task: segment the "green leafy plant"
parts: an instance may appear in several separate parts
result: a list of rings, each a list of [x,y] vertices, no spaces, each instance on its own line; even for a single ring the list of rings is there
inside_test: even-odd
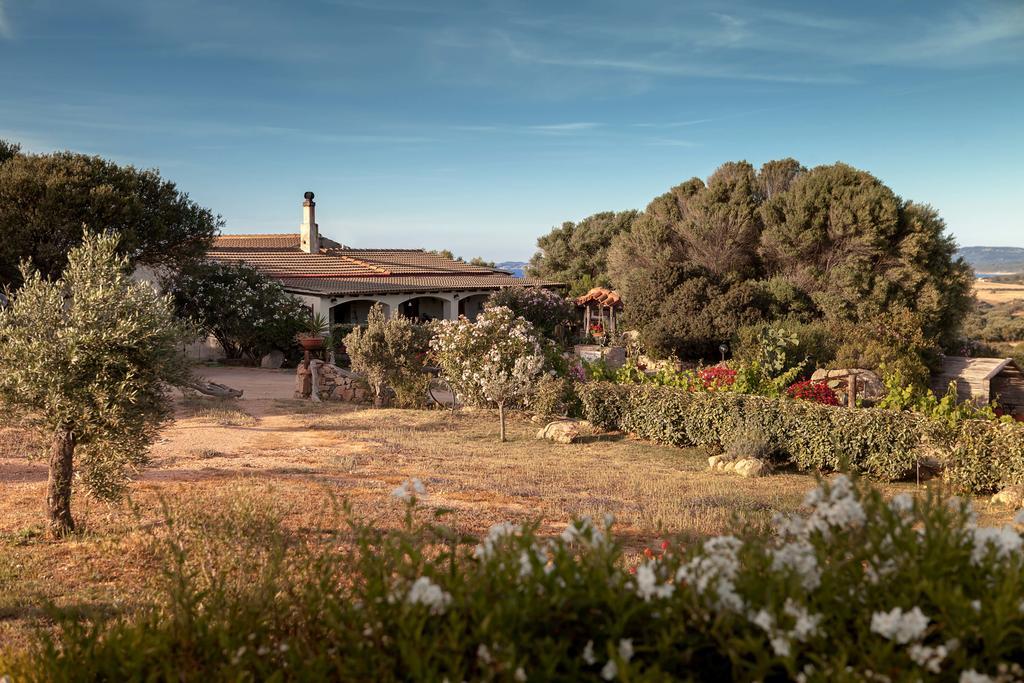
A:
[[[1024,588],[1024,543],[1017,527],[978,528],[968,504],[929,491],[917,499],[905,493],[887,501],[880,493],[840,475],[807,493],[802,514],[777,516],[773,535],[746,528],[684,547],[671,538],[639,561],[625,554],[610,520],[575,519],[558,536],[541,535],[535,523],[494,525],[482,538],[464,536],[416,504],[416,497],[430,493],[418,479],[404,483],[394,493],[407,501],[402,528],[382,531],[378,521],[344,517],[345,535],[290,543],[273,512],[250,505],[229,505],[194,520],[170,518],[163,596],[157,605],[131,617],[98,617],[84,622],[66,611],[26,655],[7,664],[13,680],[135,680],[155,677],[191,680],[611,680],[854,680],[869,670],[907,679],[956,681],[1020,679],[1019,653],[1024,649],[1024,613],[1018,607]]]
[[[160,426],[171,415],[167,385],[186,385],[190,375],[180,347],[195,336],[174,315],[171,299],[158,295],[150,284],[136,281],[127,274],[128,258],[117,255],[118,237],[112,234],[85,234],[80,245],[70,251],[62,277],[49,281],[27,264],[22,264],[22,287],[12,294],[9,306],[0,310],[0,405],[25,418],[49,443],[49,479],[46,491],[46,507],[51,535],[63,536],[75,530],[71,509],[73,479],[93,496],[114,501],[122,494],[132,470],[147,462],[149,448]]]
[[[285,292],[280,282],[243,263],[233,265],[209,262],[203,262],[178,271],[164,280],[163,285],[172,298],[178,315],[190,321],[205,334],[213,335],[229,359],[247,358],[255,362],[271,350],[287,350],[295,346],[296,335],[310,328],[309,310],[302,302]]]
[[[377,303],[370,309],[366,326],[354,328],[343,340],[350,358],[352,371],[362,375],[373,392],[375,406],[380,407],[385,404],[388,388],[394,390],[398,401],[403,407],[425,403],[427,385],[430,379],[424,371],[426,353],[429,343],[429,332],[427,328],[415,324],[404,316],[385,317],[381,304]]]

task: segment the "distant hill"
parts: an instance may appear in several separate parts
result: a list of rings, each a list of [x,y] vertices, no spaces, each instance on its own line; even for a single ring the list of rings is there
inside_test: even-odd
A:
[[[1018,247],[995,247],[971,246],[958,249],[958,255],[963,257],[974,269],[976,273],[1015,273],[1024,272],[1024,248]]]
[[[527,262],[508,261],[504,262],[496,263],[496,268],[510,272],[515,276],[520,278],[524,277],[524,269],[528,264]]]

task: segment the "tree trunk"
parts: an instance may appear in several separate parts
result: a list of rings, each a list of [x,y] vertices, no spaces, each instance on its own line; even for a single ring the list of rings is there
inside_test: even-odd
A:
[[[505,443],[506,439],[506,426],[504,405],[499,402],[498,406],[500,425],[500,441]]]
[[[73,457],[75,446],[75,438],[73,433],[65,427],[54,434],[49,457],[49,475],[47,485],[46,500],[49,528],[51,535],[56,538],[64,537],[74,530],[74,524],[71,513],[71,501],[73,462]]]

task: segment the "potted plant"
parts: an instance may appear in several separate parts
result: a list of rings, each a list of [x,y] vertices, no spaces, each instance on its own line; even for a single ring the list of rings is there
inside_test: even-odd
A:
[[[322,349],[325,341],[328,335],[330,326],[328,319],[322,313],[317,313],[312,316],[309,323],[304,331],[299,332],[295,337],[304,350],[309,351]]]

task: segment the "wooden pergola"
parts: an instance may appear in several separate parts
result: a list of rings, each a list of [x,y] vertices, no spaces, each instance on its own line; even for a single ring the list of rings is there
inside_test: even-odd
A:
[[[620,295],[615,291],[603,288],[593,288],[584,295],[576,298],[576,306],[584,309],[583,316],[584,334],[589,333],[595,322],[601,325],[601,329],[610,333],[615,333],[617,314],[624,308]]]

